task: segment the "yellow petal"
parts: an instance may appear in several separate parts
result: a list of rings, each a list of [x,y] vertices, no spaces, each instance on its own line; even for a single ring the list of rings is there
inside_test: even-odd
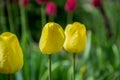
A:
[[[78,53],[84,51],[86,43],[86,29],[84,25],[79,23],[80,22],[75,22],[72,24],[68,24],[66,27],[65,32],[66,40],[65,38],[64,46],[65,50],[66,50],[73,53]]]
[[[13,34],[9,32],[6,32],[0,35],[0,73],[6,73],[7,74],[14,73],[21,69],[23,65],[23,56],[21,48],[18,40],[16,36],[16,35]]]
[[[50,22],[46,24],[43,29],[42,32],[39,44],[40,50],[41,50],[43,54],[52,54],[56,53],[60,51],[63,45],[65,38],[64,32],[62,28],[59,24],[52,22]]]
[[[87,67],[86,66],[82,66],[80,70],[83,75],[85,75],[85,74],[87,71]]]

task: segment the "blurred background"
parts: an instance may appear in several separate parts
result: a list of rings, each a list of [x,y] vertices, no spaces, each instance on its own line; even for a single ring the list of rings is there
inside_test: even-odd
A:
[[[85,24],[87,31],[87,41],[86,48],[84,52],[80,54],[77,54],[76,59],[76,80],[120,80],[120,27],[120,0],[101,0],[101,3],[94,3],[93,0],[77,0],[77,6],[76,10],[72,12],[72,18],[72,22],[77,21],[82,23]],[[16,34],[19,39],[23,51],[24,57],[24,65],[22,69],[18,72],[14,74],[12,74],[13,76],[13,80],[48,80],[48,56],[46,55],[42,55],[40,50],[38,46],[41,33],[43,25],[42,20],[42,10],[44,11],[47,4],[47,3],[39,3],[38,1],[40,0],[26,0],[23,3],[17,0],[0,0],[0,34],[7,31],[11,32],[15,34]],[[72,54],[71,54],[67,52],[63,49],[58,53],[53,55],[52,58],[52,80],[71,80],[72,72]],[[68,22],[68,17],[67,17],[71,12],[67,12],[65,9],[65,5],[67,0],[50,0],[55,3],[56,7],[57,10],[55,15],[54,16],[53,14],[51,19],[51,15],[43,15],[44,16],[46,16],[46,22],[53,21],[60,24],[63,28],[64,30]],[[0,80],[7,80],[7,79],[5,74],[0,74]],[[42,8],[42,4],[44,4],[44,7]]]

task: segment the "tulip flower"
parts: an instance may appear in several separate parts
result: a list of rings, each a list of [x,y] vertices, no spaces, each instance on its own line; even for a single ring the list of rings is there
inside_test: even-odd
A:
[[[13,34],[9,32],[6,32],[0,35],[0,73],[11,74],[16,72],[20,70],[23,66],[23,57],[22,50],[20,46],[19,42],[16,36],[16,35]]]
[[[64,32],[62,28],[59,24],[52,22],[48,22],[50,23],[47,23],[44,27],[42,31],[42,33],[39,44],[39,47],[43,54],[52,54],[56,53],[60,51],[64,42],[65,38]]]
[[[28,6],[29,2],[29,0],[19,0],[19,4],[22,6],[26,6],[24,7]]]
[[[70,24],[72,23],[73,15],[73,14],[77,8],[77,0],[67,0],[67,2],[65,4],[65,10],[67,13],[67,23]]]
[[[80,52],[84,51],[86,43],[86,29],[84,25],[78,22],[74,22],[73,24],[68,24],[65,30],[65,34],[66,38],[64,44],[64,49],[68,51],[73,53],[73,80],[75,80],[75,55]]]
[[[82,66],[80,70],[83,76],[84,74],[85,76],[86,71],[87,73],[87,68],[88,67],[84,66],[83,67]]]
[[[92,4],[96,7],[101,7],[102,5],[102,4],[101,0],[92,0]]]
[[[50,0],[37,0],[35,1],[39,4],[46,3]]]
[[[86,43],[86,29],[84,25],[78,22],[74,22],[73,24],[68,24],[65,30],[65,33],[66,39],[64,43],[64,46],[65,50],[66,50],[73,53],[78,53],[84,51]]]
[[[66,4],[65,5],[65,11],[68,12],[74,12],[76,10],[77,6],[77,1],[75,0],[67,0]]]
[[[50,16],[52,16],[56,15],[57,11],[56,4],[53,2],[48,2],[46,8],[46,14]]]
[[[52,22],[48,22],[50,23],[47,23],[44,27],[42,31],[42,34],[40,39],[39,46],[40,49],[43,54],[48,54],[49,56],[49,60],[48,58],[49,62],[49,80],[51,80],[51,55],[60,51],[62,48],[65,38],[64,32],[62,28],[59,24]]]
[[[55,3],[53,2],[48,2],[46,6],[46,10],[45,8],[46,12],[47,16],[48,14],[49,21],[54,21],[54,18],[57,12],[57,8]]]

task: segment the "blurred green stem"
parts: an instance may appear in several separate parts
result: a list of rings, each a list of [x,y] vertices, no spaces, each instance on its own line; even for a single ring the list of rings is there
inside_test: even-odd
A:
[[[19,11],[19,5],[17,4],[15,3],[17,2],[13,3],[12,4],[12,8],[13,14],[14,24],[15,28],[14,26],[14,31],[18,37],[19,35],[20,37],[20,33],[19,32],[18,34],[19,30],[20,25],[19,27],[20,22]],[[16,1],[17,0],[15,0],[15,1]]]
[[[53,22],[54,20],[54,16],[49,16],[49,22]]]
[[[12,74],[8,74],[8,80],[12,80]]]
[[[22,31],[22,35],[24,35],[28,32],[27,31],[26,19],[25,10],[25,9],[22,5],[20,8],[21,15],[21,19]]]
[[[114,60],[115,64],[116,65],[114,66],[119,67],[120,63],[120,56],[119,51],[116,45],[114,44],[112,47],[115,59],[114,58],[115,62]]]
[[[73,80],[75,80],[75,58],[76,54],[74,52],[73,54]]]
[[[42,27],[45,25],[46,21],[46,17],[45,8],[45,4],[42,4],[41,7],[41,17]]]
[[[101,47],[99,47],[96,49],[98,61],[99,67],[99,69],[102,69],[104,66],[104,53],[103,55]]]
[[[10,2],[10,0],[5,0],[7,1],[7,5],[8,17],[10,27],[10,31],[14,33],[14,26],[13,22],[12,18],[13,20],[12,14]]]
[[[67,13],[67,24],[71,24],[73,19],[73,13]]]
[[[27,26],[27,18],[25,17],[27,17],[26,13],[25,9],[26,10],[24,6],[20,6],[21,17],[21,21],[22,31],[22,41],[25,42],[24,46],[27,42],[28,41],[31,45],[30,41],[31,43],[32,40],[31,34],[29,28],[27,28],[28,24]],[[27,40],[28,39],[30,40]]]
[[[119,39],[120,37],[119,38],[120,32],[120,27],[117,27],[118,26],[120,26],[120,18],[116,17],[116,22],[115,20],[116,24],[115,27],[116,25],[116,33],[115,39]],[[116,3],[116,16],[119,16],[120,12],[120,7],[119,9],[120,5],[120,0],[118,0]]]
[[[22,38],[21,42],[24,53],[26,52],[26,49],[27,45],[26,47],[27,44],[28,39],[29,41],[28,36],[27,27],[26,23],[27,25],[26,18],[25,10],[24,6],[20,6],[20,11],[21,19],[22,33]],[[29,75],[29,69],[26,67],[28,67],[28,63],[29,61],[25,58],[27,58],[27,54],[24,54],[24,59],[25,59],[24,63],[26,63],[24,66],[24,68],[25,80],[30,80]]]
[[[49,60],[48,58],[49,64],[49,80],[51,80],[51,55],[49,55]]]
[[[110,38],[110,41],[113,36],[113,34],[111,28],[109,19],[103,7],[102,6],[98,9],[100,10],[104,20],[106,31],[106,33],[109,40]]]
[[[7,31],[6,22],[4,12],[3,0],[0,0],[0,6],[1,4],[0,9],[0,25],[2,28],[2,32]]]

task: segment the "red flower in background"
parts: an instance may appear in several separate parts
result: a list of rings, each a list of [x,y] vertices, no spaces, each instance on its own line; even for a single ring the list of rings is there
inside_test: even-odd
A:
[[[56,4],[53,2],[48,2],[46,6],[46,14],[50,16],[52,16],[56,15],[57,11]]]
[[[72,12],[76,10],[77,6],[77,1],[75,0],[67,0],[66,5],[65,3],[65,8],[66,12]]]
[[[19,0],[19,4],[22,6],[26,6],[24,7],[28,6],[29,2],[29,0]]]
[[[93,6],[97,7],[101,7],[102,5],[102,4],[101,0],[92,0],[92,2]]]
[[[50,0],[37,0],[35,1],[39,4],[46,3]]]

